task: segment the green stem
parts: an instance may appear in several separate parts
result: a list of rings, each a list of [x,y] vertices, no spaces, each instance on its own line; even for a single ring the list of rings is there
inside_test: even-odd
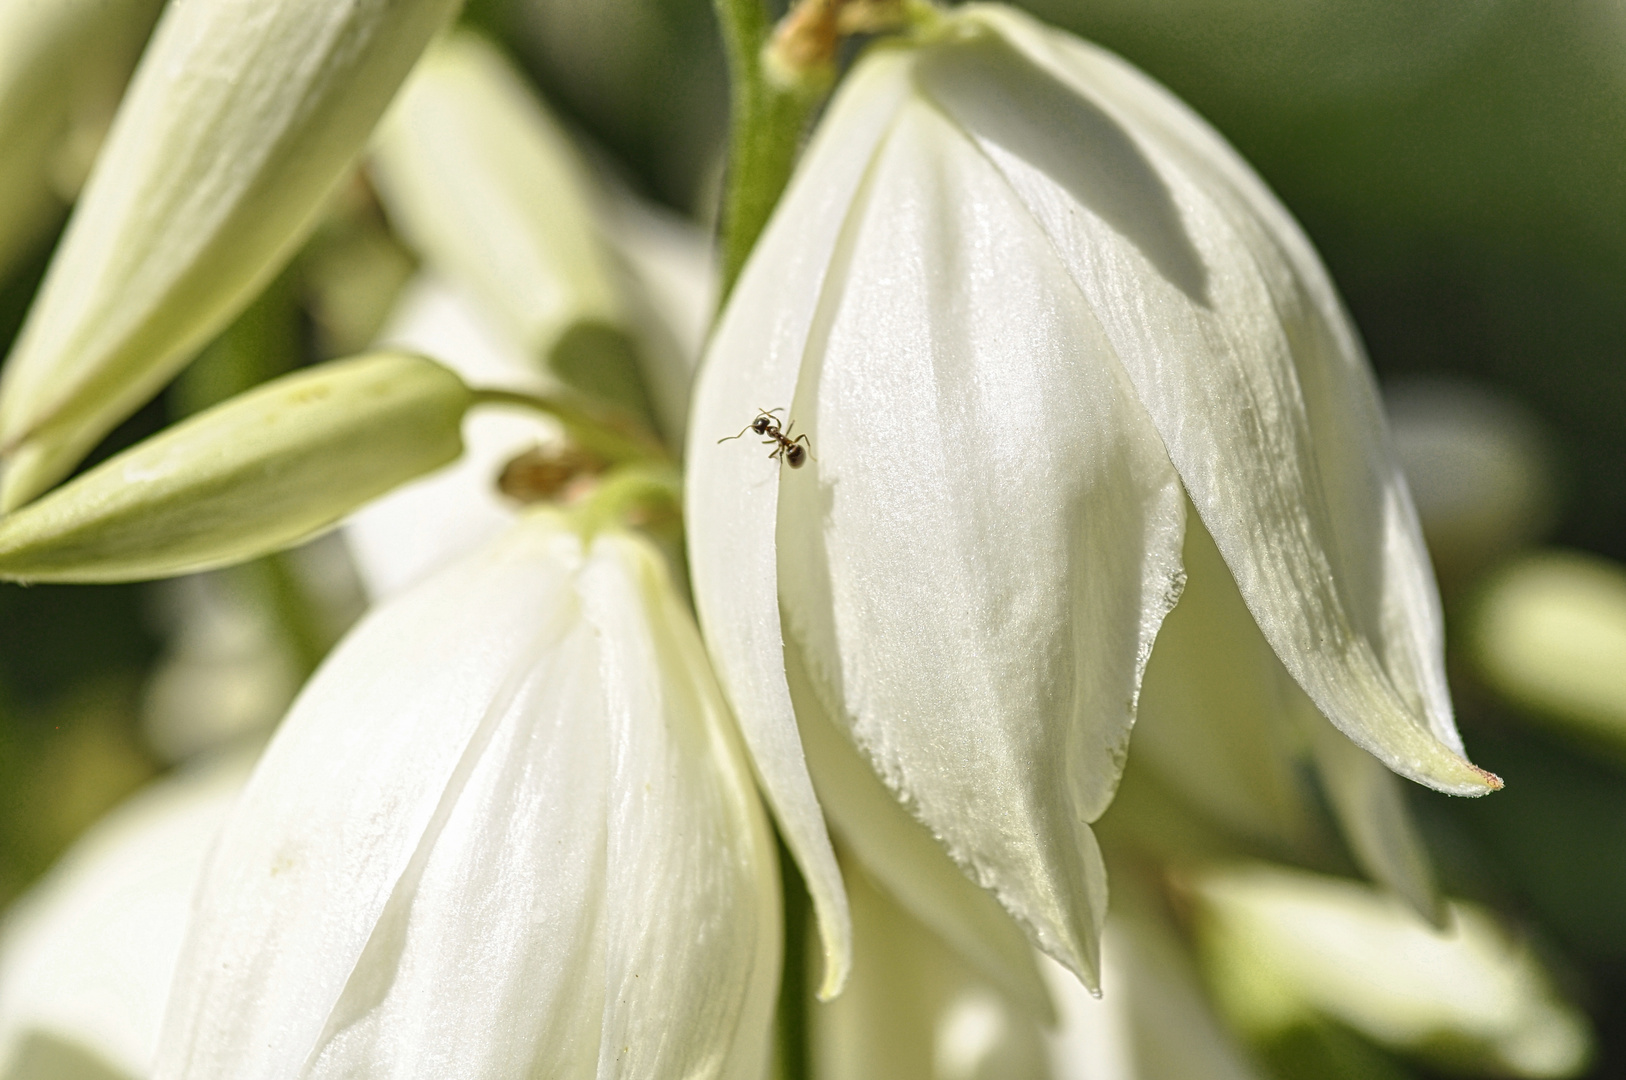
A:
[[[277,552],[258,561],[272,612],[299,666],[302,679],[314,671],[333,643],[333,636],[322,626],[322,619],[305,587],[299,579],[288,552]]]
[[[612,464],[646,461],[665,461],[669,456],[656,439],[625,424],[595,413],[555,395],[535,394],[491,388],[473,388],[472,392],[474,404],[508,406],[523,408],[553,417],[564,427],[567,435],[576,445]]]
[[[825,94],[819,90],[778,87],[765,74],[761,58],[771,27],[762,0],[713,0],[730,70],[731,108],[727,174],[722,205],[719,242],[722,258],[721,302],[726,299],[790,177],[806,122]]]

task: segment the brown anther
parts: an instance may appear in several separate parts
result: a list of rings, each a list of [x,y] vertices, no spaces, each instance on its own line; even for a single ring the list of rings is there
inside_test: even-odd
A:
[[[509,461],[498,476],[496,486],[504,495],[521,503],[532,503],[549,500],[568,500],[569,490],[579,482],[590,480],[607,467],[604,461],[570,443],[535,446]]]

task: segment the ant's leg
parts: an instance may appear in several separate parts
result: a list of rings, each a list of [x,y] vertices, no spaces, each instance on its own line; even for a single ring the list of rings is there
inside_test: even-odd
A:
[[[818,460],[811,450],[811,444],[806,433],[796,437],[792,442],[802,444],[806,449],[809,458],[814,461]]]

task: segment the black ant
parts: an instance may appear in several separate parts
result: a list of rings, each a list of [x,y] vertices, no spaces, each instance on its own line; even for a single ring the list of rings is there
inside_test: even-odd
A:
[[[811,455],[810,444],[805,434],[791,438],[790,433],[794,426],[794,420],[782,431],[778,419],[773,414],[783,411],[782,407],[769,410],[759,410],[757,417],[735,436],[718,439],[719,443],[742,437],[748,431],[765,437],[763,445],[775,445],[776,449],[770,455],[770,459],[779,459],[793,468],[800,468]]]

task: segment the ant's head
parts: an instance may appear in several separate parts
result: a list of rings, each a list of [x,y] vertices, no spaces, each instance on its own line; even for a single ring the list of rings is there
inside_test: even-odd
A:
[[[776,426],[774,419],[769,415],[765,413],[758,416],[751,424],[751,430],[758,434],[765,434],[772,428]]]
[[[785,449],[785,461],[793,468],[800,468],[806,460],[806,450],[802,445],[794,444]]]

